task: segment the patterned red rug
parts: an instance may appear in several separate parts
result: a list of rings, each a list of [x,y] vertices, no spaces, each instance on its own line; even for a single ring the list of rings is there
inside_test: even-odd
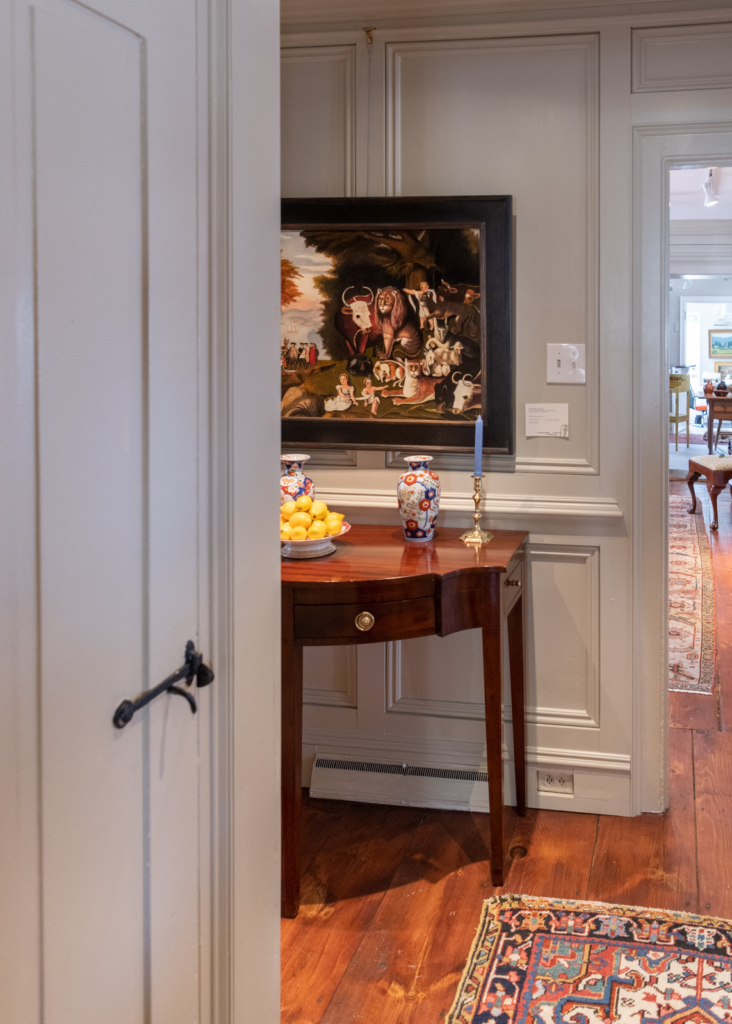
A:
[[[712,693],[714,674],[714,645],[715,641],[714,594],[711,554],[701,512],[702,502],[697,503],[697,515],[689,515],[688,509],[690,502],[688,496],[672,494],[669,499],[669,686],[671,690],[704,693]]]
[[[486,901],[478,931],[447,1024],[721,1024],[732,1021],[732,922],[677,912],[505,894]]]
[[[689,436],[689,444],[704,445],[708,443],[704,440],[703,431],[698,428],[696,430],[692,429]],[[687,442],[685,430],[679,430],[679,450],[687,445]],[[669,444],[675,444],[675,436],[673,431],[669,431]]]

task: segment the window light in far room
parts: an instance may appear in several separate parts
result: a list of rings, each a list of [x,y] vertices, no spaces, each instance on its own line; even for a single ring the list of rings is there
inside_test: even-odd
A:
[[[719,202],[715,194],[713,176],[714,168],[709,168],[706,180],[705,180],[701,186],[704,193],[704,207],[710,207],[715,205]]]

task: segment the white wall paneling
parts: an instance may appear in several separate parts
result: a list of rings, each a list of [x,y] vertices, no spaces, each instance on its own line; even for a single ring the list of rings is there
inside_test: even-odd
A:
[[[597,354],[598,336],[598,147],[599,141],[598,36],[584,35],[387,43],[385,51],[385,190],[394,195],[506,194],[514,195],[516,290],[515,319],[516,355],[517,458],[567,468],[599,471]],[[588,385],[584,387],[548,385],[545,379],[545,343],[553,340],[587,345]],[[524,437],[523,403],[530,401],[567,401],[570,406],[570,437],[566,443]]]
[[[623,512],[616,499],[590,496],[488,493],[483,500],[480,508],[489,515],[499,517],[512,516],[518,519],[550,517],[585,519],[618,520],[623,519]],[[393,510],[395,506],[395,487],[381,490],[361,488],[353,486],[347,488],[318,488],[317,495],[330,506],[336,507]],[[441,492],[441,510],[447,511],[473,512],[475,502],[466,492]]]
[[[732,88],[732,25],[727,22],[718,24],[682,25],[636,29],[633,33],[632,51],[633,65],[633,92],[643,92],[674,91],[694,89]]]
[[[283,51],[281,70],[281,100],[284,114],[281,147],[281,184],[283,196],[297,197],[317,194],[321,196],[356,196],[361,177],[365,178],[365,167],[359,175],[357,119],[358,51],[356,43],[317,47],[291,47]]]
[[[527,585],[530,597],[527,611],[526,720],[531,724],[593,728],[600,726],[600,693],[599,548],[530,544],[527,550]],[[484,720],[481,637],[478,629],[441,638],[431,637],[386,644],[386,713]],[[504,713],[504,720],[511,721],[510,706]],[[450,680],[448,696],[444,682]]]
[[[304,704],[353,708],[357,708],[357,652],[354,647],[344,646],[332,647],[305,647],[304,652]]]
[[[658,313],[664,273],[655,270],[668,239],[663,217],[662,164],[644,161],[666,128],[685,137],[659,151],[720,162],[727,152],[712,127],[729,117],[729,96],[717,57],[703,58],[714,86],[700,86],[697,75],[672,87],[664,68],[670,46],[690,47],[690,67],[717,36],[721,54],[732,26],[730,12],[709,10],[675,14],[627,13],[514,19],[497,11],[483,22],[379,24],[373,36],[365,87],[357,89],[356,121],[369,124],[362,162],[368,165],[368,186],[357,185],[357,194],[386,195],[512,194],[515,214],[515,316],[517,440],[515,455],[485,459],[484,508],[492,525],[528,529],[531,572],[527,616],[531,803],[630,814],[665,806],[665,510],[666,504],[665,367]],[[460,634],[359,651],[355,707],[307,707],[306,750],[368,760],[477,769],[485,752],[476,637]],[[393,494],[403,455],[396,451],[311,463],[318,494],[356,522],[398,523]],[[360,799],[415,799],[469,806],[476,793],[451,796],[439,780],[403,781],[396,775],[357,782],[345,771],[337,792],[362,785]],[[472,505],[469,456],[439,455],[435,463],[442,480],[444,526],[467,521]],[[545,384],[545,343],[570,340],[587,344],[587,387],[555,386]],[[570,406],[570,442],[523,437],[523,404],[530,401],[567,401]],[[535,765],[575,768],[575,794],[570,804],[547,804],[536,788]],[[348,45],[360,36],[321,30],[286,37],[286,51]],[[308,195],[328,195],[329,178],[321,173],[307,181]],[[327,689],[346,693],[345,672],[333,663]],[[283,134],[298,133],[297,115],[284,107]],[[705,157],[689,131],[703,123]]]

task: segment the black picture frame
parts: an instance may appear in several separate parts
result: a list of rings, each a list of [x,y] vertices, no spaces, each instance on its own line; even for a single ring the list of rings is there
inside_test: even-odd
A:
[[[449,228],[471,228],[479,231],[480,305],[480,350],[482,381],[480,410],[484,423],[484,453],[514,454],[514,366],[512,320],[512,196],[473,196],[469,197],[417,197],[282,199],[282,231],[352,230],[414,230]],[[416,420],[412,422],[396,419],[371,420],[286,414],[282,418],[282,443],[289,447],[398,450],[431,452],[472,452],[476,425],[470,420]]]

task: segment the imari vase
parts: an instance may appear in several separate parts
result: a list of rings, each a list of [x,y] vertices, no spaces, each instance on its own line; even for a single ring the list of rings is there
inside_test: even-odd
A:
[[[281,480],[281,504],[290,500],[294,500],[303,495],[307,495],[314,499],[315,495],[313,480],[305,475],[303,468],[304,463],[311,457],[306,454],[283,454],[281,458],[283,473]]]
[[[440,484],[438,475],[428,467],[432,457],[424,455],[405,456],[409,468],[401,474],[397,488],[398,503],[406,540],[412,542],[427,542],[433,539],[440,501]]]

